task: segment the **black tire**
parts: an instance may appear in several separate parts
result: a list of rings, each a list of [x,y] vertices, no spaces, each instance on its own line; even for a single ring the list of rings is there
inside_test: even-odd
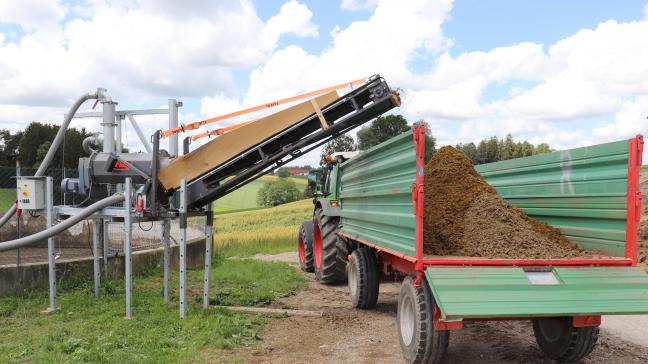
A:
[[[338,275],[341,277],[344,282],[347,278],[347,263],[348,265],[350,251],[349,246],[345,238],[339,236],[337,237],[336,246],[337,252],[336,256],[337,262],[336,267],[338,271]]]
[[[343,268],[338,266],[339,262],[337,258],[337,235],[339,218],[325,215],[322,209],[316,209],[314,219],[314,234],[315,276],[318,281],[325,284],[333,284],[343,282],[345,278]]]
[[[379,290],[379,274],[376,256],[374,252],[369,247],[362,247],[354,251],[351,256],[347,265],[347,273],[350,297],[353,307],[361,309],[370,309],[376,306]]]
[[[425,279],[418,288],[413,285],[415,277],[409,275],[403,282],[400,291],[397,315],[397,327],[402,353],[406,363],[439,363],[445,354],[449,341],[449,331],[436,331],[433,326],[433,311],[435,307],[434,300]]]
[[[571,317],[560,317],[558,318],[546,318],[533,320],[533,328],[535,337],[538,344],[542,351],[551,359],[562,362],[575,362],[580,360],[591,353],[598,339],[599,331],[599,327],[573,327]]]
[[[297,241],[299,257],[299,262],[301,270],[307,272],[314,272],[314,266],[313,241],[314,239],[313,234],[314,226],[313,221],[309,220],[303,222],[300,227]]]

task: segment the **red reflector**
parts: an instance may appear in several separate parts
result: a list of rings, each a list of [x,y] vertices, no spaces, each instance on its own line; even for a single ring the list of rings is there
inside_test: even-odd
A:
[[[118,171],[128,171],[129,169],[129,167],[121,161],[117,161],[115,164],[115,167],[114,165],[113,170]]]

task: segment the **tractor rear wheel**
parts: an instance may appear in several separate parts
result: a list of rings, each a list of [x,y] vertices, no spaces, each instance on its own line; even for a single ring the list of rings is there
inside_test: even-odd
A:
[[[433,316],[435,305],[433,297],[426,281],[421,282],[420,288],[414,286],[415,276],[407,276],[403,282],[400,291],[397,312],[397,325],[402,353],[406,363],[439,363],[443,357],[447,349],[449,341],[449,331],[443,331],[435,330],[433,324]]]
[[[314,225],[312,220],[307,220],[302,223],[299,230],[298,235],[298,245],[299,261],[301,270],[307,272],[314,272],[314,255],[313,251],[314,229]]]
[[[354,250],[347,265],[347,272],[349,291],[353,308],[366,309],[370,309],[376,306],[379,290],[379,274],[376,256],[372,249],[365,247]]]
[[[559,317],[557,318],[546,318],[533,320],[533,328],[537,343],[543,352],[551,359],[562,362],[575,362],[579,361],[591,353],[598,339],[599,327],[573,327],[571,317]]]
[[[343,268],[338,267],[339,262],[337,258],[337,246],[336,248],[339,218],[325,215],[322,209],[316,209],[314,219],[314,266],[316,279],[320,282],[326,284],[331,284],[343,282],[345,278],[343,273]]]

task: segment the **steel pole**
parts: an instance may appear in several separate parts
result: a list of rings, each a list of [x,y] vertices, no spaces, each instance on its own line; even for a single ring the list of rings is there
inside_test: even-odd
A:
[[[124,188],[124,193],[125,197],[124,202],[124,241],[123,245],[125,265],[125,279],[126,301],[126,318],[129,319],[132,317],[132,278],[131,255],[132,223],[131,218],[131,203],[132,185],[131,178],[126,178]]]
[[[186,295],[185,288],[186,290],[186,248],[187,226],[187,218],[186,197],[187,187],[186,182],[183,178],[181,181],[180,193],[179,224],[180,230],[179,253],[179,283],[180,287],[179,292],[179,300],[180,318],[186,318],[186,309],[185,305]]]
[[[97,298],[99,297],[100,289],[100,272],[99,249],[99,244],[101,229],[101,221],[98,219],[92,219],[93,229],[93,263],[94,285],[94,291]]]
[[[112,101],[102,101],[103,111],[103,120],[101,124],[103,131],[104,136],[103,149],[103,153],[110,153],[115,151],[115,114],[116,102]]]
[[[169,129],[178,127],[178,107],[183,105],[174,99],[168,99],[168,107]],[[169,152],[171,155],[178,156],[178,136],[179,135],[175,134],[169,137]]]
[[[170,302],[170,220],[166,217],[162,222],[162,241],[164,250],[163,253],[163,259],[164,281],[164,303],[167,304]]]
[[[57,306],[56,287],[55,249],[54,237],[48,237],[48,265],[49,287],[50,304],[47,310],[50,312],[56,310]],[[52,177],[46,177],[46,220],[47,228],[51,228],[53,225],[54,216],[53,197],[53,181]]]
[[[213,210],[211,202],[205,206],[205,219],[206,217],[205,226],[205,246],[204,269],[204,287],[203,308],[208,308],[210,303],[209,297],[210,295],[211,271],[212,256],[213,238]]]
[[[122,132],[123,134],[122,126],[123,122],[122,121],[122,115],[116,115],[116,152],[120,154],[123,150],[123,143]]]
[[[102,228],[103,235],[102,239],[103,245],[103,253],[104,275],[107,280],[109,274],[108,259],[110,247],[109,246],[110,243],[109,238],[109,219],[102,219],[102,224],[103,230]]]

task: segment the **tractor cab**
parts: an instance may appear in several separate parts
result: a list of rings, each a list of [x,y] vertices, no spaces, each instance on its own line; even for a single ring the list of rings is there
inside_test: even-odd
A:
[[[356,151],[348,151],[346,152],[337,152],[330,154],[325,157],[326,164],[324,168],[310,170],[308,177],[308,185],[314,192],[314,198],[316,199],[323,198],[336,199],[337,191],[338,174],[337,172],[339,164],[356,156],[360,152]]]

